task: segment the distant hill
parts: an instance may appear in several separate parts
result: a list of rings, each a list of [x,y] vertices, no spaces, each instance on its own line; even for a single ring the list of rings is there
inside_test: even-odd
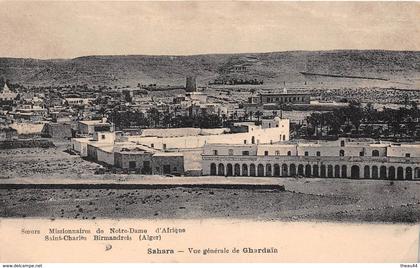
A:
[[[244,78],[253,78],[264,81],[264,84],[298,83],[317,78],[317,74],[321,74],[319,79],[338,79],[342,76],[360,79],[366,77],[370,79],[377,78],[383,81],[389,80],[414,87],[418,85],[420,74],[420,51],[341,50],[336,51],[298,51],[263,53],[235,54],[218,54],[183,56],[148,56],[138,55],[116,56],[88,56],[71,59],[53,60],[44,60],[13,58],[0,58],[0,76],[13,82],[28,85],[52,85],[75,84],[104,85],[131,85],[155,83],[162,84],[184,84],[186,75],[195,74],[199,84],[203,85],[215,79]]]

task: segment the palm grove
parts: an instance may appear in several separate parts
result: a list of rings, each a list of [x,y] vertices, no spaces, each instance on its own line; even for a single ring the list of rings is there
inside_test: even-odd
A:
[[[420,112],[415,101],[398,109],[385,108],[381,110],[374,109],[372,104],[369,103],[363,107],[359,102],[351,102],[348,107],[337,109],[333,111],[324,113],[314,113],[306,118],[307,126],[301,125],[296,127],[297,136],[309,138],[313,137],[322,138],[322,137],[347,136],[351,135],[357,137],[359,137],[420,140],[420,133],[419,129],[420,125]]]
[[[317,139],[344,137],[349,136],[375,138],[420,140],[420,111],[414,101],[398,109],[385,108],[381,110],[374,109],[372,104],[369,103],[364,106],[357,102],[350,102],[349,106],[341,108],[328,112],[315,112],[306,118],[306,123],[296,124],[292,124],[292,131],[295,137],[300,138],[319,138]],[[186,127],[215,128],[228,125],[231,121],[256,121],[256,125],[260,123],[262,113],[249,114],[247,113],[243,116],[239,116],[235,113],[228,117],[223,114],[212,114],[204,112],[194,115],[190,114],[186,115],[176,111],[160,111],[155,108],[148,109],[145,113],[128,109],[123,109],[126,107],[119,107],[112,110],[108,115],[109,119],[115,124],[116,128],[120,130],[133,127],[148,128],[163,128]],[[278,113],[273,113],[274,117]]]

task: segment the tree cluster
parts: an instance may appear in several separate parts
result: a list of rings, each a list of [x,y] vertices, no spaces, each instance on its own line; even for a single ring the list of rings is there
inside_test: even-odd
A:
[[[353,135],[374,138],[402,137],[416,139],[420,139],[420,132],[418,129],[420,125],[420,111],[414,101],[409,105],[396,109],[385,108],[380,111],[372,107],[372,103],[362,107],[358,102],[353,102],[347,107],[337,109],[331,112],[321,113],[313,113],[305,119],[307,123],[306,128],[300,127],[300,136],[312,137],[333,136],[342,136]]]
[[[168,111],[162,112],[155,108],[151,108],[145,113],[138,111],[122,111],[117,109],[113,110],[109,116],[109,120],[114,123],[115,127],[120,130],[133,127],[148,128],[172,128],[187,127],[210,128],[214,128],[221,127],[223,118],[216,114],[201,113],[198,115],[181,115],[176,113],[172,113]]]

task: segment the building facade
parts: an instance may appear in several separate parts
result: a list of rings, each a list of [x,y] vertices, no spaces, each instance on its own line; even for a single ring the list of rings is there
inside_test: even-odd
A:
[[[92,138],[76,138],[72,139],[72,150],[92,161],[108,166],[113,166],[124,170],[131,171],[141,174],[158,174],[163,175],[168,174],[181,175],[185,173],[184,164],[184,157],[182,153],[176,152],[161,152],[153,148],[127,141],[121,137],[117,136],[115,132],[95,132]]]
[[[124,148],[118,152],[114,152],[114,165],[118,168],[120,168],[132,171],[137,171],[142,174],[159,174],[157,175],[175,174],[179,175],[184,174],[184,156],[180,153],[173,153],[155,152],[138,148]]]
[[[114,127],[112,123],[110,123],[106,122],[106,118],[102,120],[89,120],[79,121],[78,124],[78,133],[84,135],[92,135],[96,132],[113,131],[114,131]]]
[[[256,96],[249,97],[248,100],[248,104],[261,104],[259,105],[270,104],[310,104],[310,95],[305,93],[288,93],[286,89],[281,93],[261,93]]]
[[[52,138],[67,139],[72,138],[72,131],[71,124],[67,123],[53,123],[49,122],[45,124],[44,125],[42,132],[42,137]]]
[[[334,142],[326,142],[306,144],[241,145],[209,144],[204,147],[202,159],[203,175],[231,176],[288,177],[292,176],[332,178],[374,179],[407,180],[420,179],[420,144],[406,144],[374,143],[341,140]]]
[[[158,137],[132,136],[128,137],[128,141],[130,141],[158,149],[164,150],[169,149],[185,149],[200,148],[207,144],[219,143],[228,144],[247,144],[274,143],[289,140],[289,120],[276,117],[276,118],[268,120],[263,120],[261,125],[258,126],[250,123],[242,123],[244,126],[244,131],[240,133],[227,133],[212,135],[186,135],[175,137]]]
[[[83,106],[91,104],[89,103],[94,99],[90,98],[65,98],[65,102],[70,106]]]
[[[261,144],[265,143],[270,144],[289,140],[289,120],[276,118],[275,119],[263,120],[260,126],[252,123],[235,123],[243,126],[238,128],[239,132],[233,132],[228,129],[198,129],[194,128],[164,129],[147,129],[143,131],[141,135],[133,136],[117,136],[115,132],[94,132],[91,137],[72,138],[71,149],[75,152],[96,162],[118,167],[124,169],[130,169],[138,171],[144,169],[144,161],[151,161],[146,167],[152,169],[153,174],[166,174],[170,169],[172,174],[181,174],[187,171],[192,171],[201,173],[201,154],[204,145],[213,143],[238,144]],[[152,157],[153,161],[141,159],[146,158]],[[87,126],[91,124],[82,124]]]

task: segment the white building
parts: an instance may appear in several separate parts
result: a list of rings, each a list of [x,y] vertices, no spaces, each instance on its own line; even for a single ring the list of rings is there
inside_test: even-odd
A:
[[[204,148],[202,158],[203,175],[240,176],[296,176],[313,177],[382,179],[420,179],[420,144],[409,144],[375,143],[341,139],[341,140],[331,142],[271,144],[240,145],[218,144],[207,144]]]
[[[267,144],[286,141],[289,140],[289,120],[277,118],[265,121],[261,126],[257,126],[251,123],[235,124],[244,131],[237,133],[230,133],[228,129],[207,129],[189,128],[167,129],[145,129],[141,135],[122,137],[110,134],[115,132],[102,132],[94,131],[93,138],[76,138],[72,139],[72,149],[84,157],[96,150],[94,158],[106,163],[112,163],[113,159],[113,155],[124,147],[128,148],[142,146],[157,151],[164,151],[181,152],[185,157],[185,170],[201,173],[201,155],[204,145],[213,143],[240,144]]]
[[[79,121],[78,124],[78,132],[83,135],[92,135],[96,132],[100,132],[111,131],[111,133],[114,129],[114,127],[112,123],[108,123],[105,117],[101,120],[87,120]]]
[[[15,100],[18,94],[11,91],[8,87],[6,83],[5,82],[2,92],[0,94],[0,102],[7,101],[11,101]]]
[[[186,133],[182,136],[172,137],[159,137],[153,136],[149,137],[143,136],[129,136],[127,140],[140,144],[146,145],[153,148],[165,150],[168,149],[185,149],[200,148],[207,144],[217,143],[230,144],[261,144],[265,143],[270,144],[289,140],[289,120],[285,119],[275,118],[275,119],[263,121],[261,127],[251,123],[244,123],[244,126],[247,128],[245,132],[239,133],[227,133],[211,135],[212,134],[207,134],[201,135]]]
[[[84,106],[90,104],[93,99],[91,98],[65,98],[65,102],[70,106]]]

